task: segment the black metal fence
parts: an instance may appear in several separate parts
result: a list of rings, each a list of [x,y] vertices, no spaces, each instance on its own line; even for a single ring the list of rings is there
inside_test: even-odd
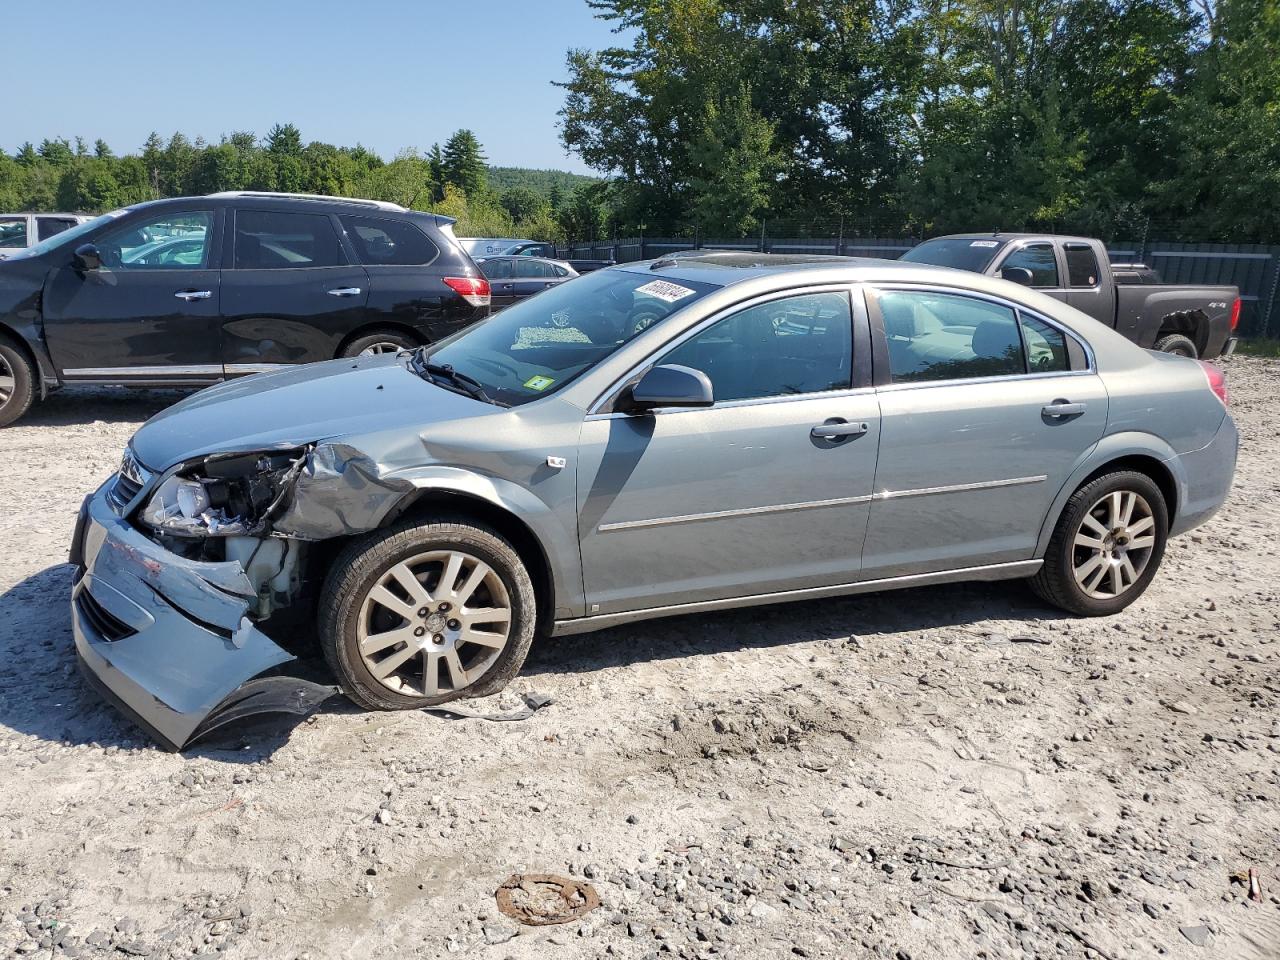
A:
[[[1240,331],[1243,336],[1258,337],[1280,335],[1280,318],[1277,301],[1277,289],[1280,284],[1280,245],[1167,242],[1150,238],[1131,241],[1117,240],[1106,244],[1113,262],[1142,262],[1158,270],[1165,282],[1209,285],[1224,284],[1238,286],[1243,301]],[[806,253],[895,259],[920,242],[920,238],[896,237],[771,237],[763,234],[757,237],[736,239],[639,237],[592,242],[576,242],[558,248],[559,255],[566,258],[603,259],[631,262],[694,249],[734,250],[776,253]]]

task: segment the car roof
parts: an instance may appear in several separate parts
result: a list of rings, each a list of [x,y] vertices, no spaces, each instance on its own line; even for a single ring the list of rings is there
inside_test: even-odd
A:
[[[947,268],[882,259],[803,254],[766,254],[736,251],[730,252],[707,251],[694,254],[685,254],[617,265],[606,269],[651,273],[657,279],[684,279],[723,286],[760,278],[785,277],[838,273],[841,280],[865,280],[873,271],[879,279],[886,271],[925,273]]]
[[[211,199],[230,202],[245,202],[251,205],[270,204],[290,208],[300,207],[328,212],[359,213],[370,215],[381,213],[394,213],[433,221],[439,225],[455,223],[453,218],[427,212],[413,210],[391,202],[314,194],[255,191],[222,191],[209,194],[166,198],[147,201],[131,205],[125,209],[132,211],[169,205],[188,205]]]
[[[1092,243],[1094,239],[1081,236],[1044,233],[1009,232],[996,231],[994,232],[951,234],[928,238],[925,242],[931,240],[954,239],[964,239],[968,240],[981,239],[995,240],[1005,242],[1027,239],[1048,240],[1054,240]]]

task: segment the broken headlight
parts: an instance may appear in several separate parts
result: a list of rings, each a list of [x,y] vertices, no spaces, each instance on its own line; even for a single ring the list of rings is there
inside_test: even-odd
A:
[[[186,466],[163,481],[154,492],[141,513],[141,521],[156,530],[179,536],[210,537],[252,536],[264,532],[285,502],[304,463],[306,451],[290,451],[208,456]]]

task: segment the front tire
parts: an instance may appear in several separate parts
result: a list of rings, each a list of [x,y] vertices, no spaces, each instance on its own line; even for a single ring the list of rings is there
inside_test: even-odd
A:
[[[1153,347],[1156,351],[1170,353],[1198,360],[1199,355],[1197,347],[1193,340],[1182,334],[1171,334],[1160,338],[1154,343]]]
[[[6,427],[20,419],[34,403],[36,370],[30,360],[24,352],[9,342],[0,339],[0,427]]]
[[[1044,601],[1081,616],[1103,616],[1120,612],[1143,594],[1158,570],[1168,537],[1168,510],[1163,494],[1149,476],[1133,471],[1116,471],[1093,480],[1076,491],[1068,501],[1054,531],[1041,569],[1030,582],[1033,590]]]
[[[536,609],[533,582],[514,548],[494,530],[468,520],[404,523],[353,541],[337,558],[326,579],[319,606],[320,646],[344,693],[358,705],[373,710],[411,709],[498,692],[520,671],[535,633]]]

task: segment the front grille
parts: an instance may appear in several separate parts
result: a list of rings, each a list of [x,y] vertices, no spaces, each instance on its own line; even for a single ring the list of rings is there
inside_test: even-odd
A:
[[[145,469],[137,459],[131,448],[126,448],[121,463],[120,469],[108,493],[108,499],[118,513],[122,513],[127,506],[136,496],[150,478],[150,472]]]
[[[111,614],[94,599],[87,589],[82,589],[77,596],[76,601],[77,608],[87,625],[97,634],[108,642],[114,642],[128,637],[136,633],[134,629]]]
[[[107,495],[109,500],[118,513],[122,513],[127,505],[131,502],[141,489],[142,485],[121,473],[116,476],[115,481],[110,488]]]

